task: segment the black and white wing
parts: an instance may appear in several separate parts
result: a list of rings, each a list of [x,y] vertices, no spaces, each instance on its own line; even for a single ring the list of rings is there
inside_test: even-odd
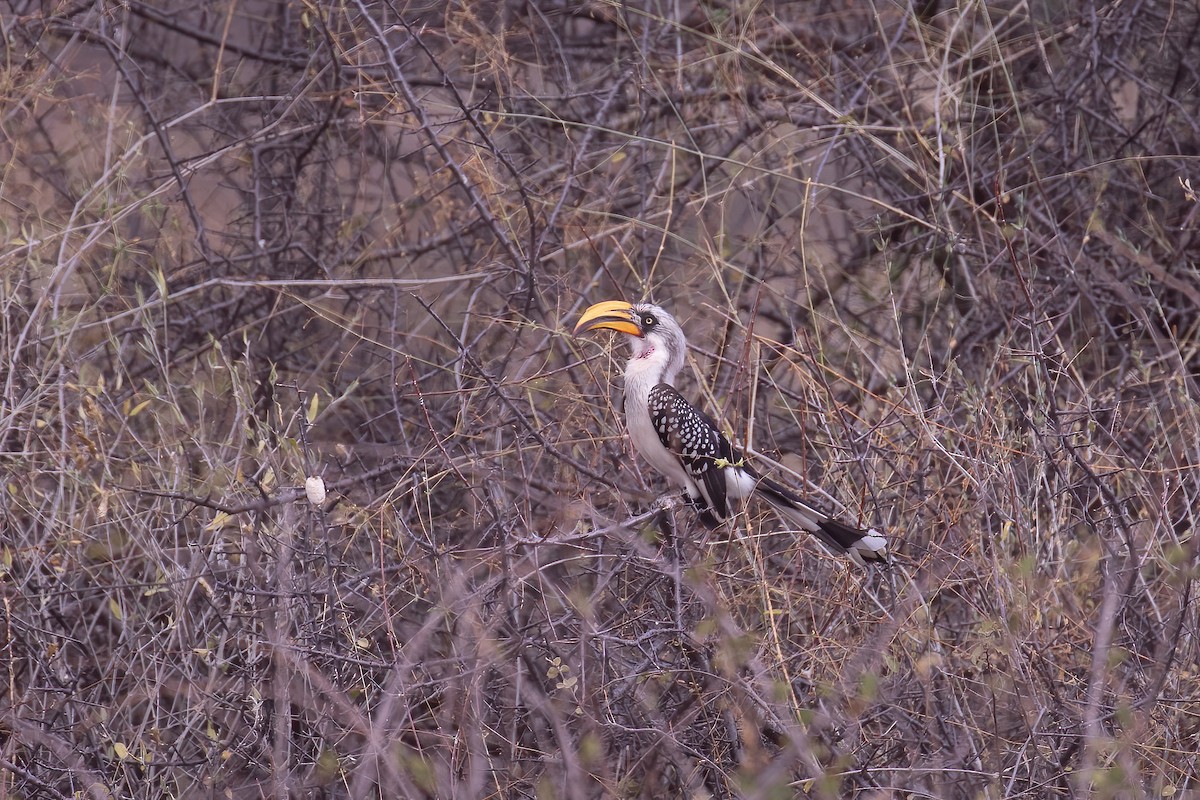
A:
[[[649,411],[653,427],[664,447],[678,457],[684,468],[700,489],[708,508],[711,525],[727,518],[729,512],[728,489],[725,468],[740,460],[728,440],[717,427],[713,420],[693,406],[671,385],[661,382],[651,390],[648,397]],[[706,509],[700,508],[701,516],[704,519]]]

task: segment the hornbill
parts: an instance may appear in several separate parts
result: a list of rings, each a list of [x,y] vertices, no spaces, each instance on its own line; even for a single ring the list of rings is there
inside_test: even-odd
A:
[[[575,328],[574,334],[605,328],[625,334],[633,353],[624,370],[624,408],[627,432],[635,448],[649,464],[674,484],[682,487],[703,524],[713,529],[731,514],[731,499],[744,499],[755,493],[765,500],[786,519],[818,538],[830,551],[847,556],[862,566],[867,561],[888,563],[887,539],[875,529],[858,529],[814,508],[786,487],[756,471],[732,445],[710,417],[694,407],[674,388],[674,379],[685,361],[686,337],[676,320],[662,307],[646,303],[632,304],[622,301],[607,301],[590,306],[583,314]]]

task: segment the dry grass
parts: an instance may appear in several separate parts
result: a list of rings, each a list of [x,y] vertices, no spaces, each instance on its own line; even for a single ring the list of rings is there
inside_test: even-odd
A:
[[[1200,712],[1195,571],[1200,452],[1196,174],[1200,149],[1196,3],[1050,4],[504,4],[130,3],[14,3],[3,9],[0,437],[4,483],[0,549],[0,797],[938,797],[1171,797],[1197,792]],[[797,486],[811,480],[897,539],[898,565],[888,572],[851,572],[753,506],[730,528],[707,535],[634,460],[616,425],[621,348],[566,335],[587,302],[646,296],[677,311],[694,344],[683,387]],[[304,479],[319,474],[330,490],[320,507],[304,500]]]

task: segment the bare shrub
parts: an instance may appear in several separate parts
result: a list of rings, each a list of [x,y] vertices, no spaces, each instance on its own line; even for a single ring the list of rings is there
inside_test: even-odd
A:
[[[1200,429],[1197,407],[1197,7],[1193,4],[961,4],[243,3],[11,3],[3,8],[2,337],[3,532],[0,536],[0,794],[24,797],[363,797],[1172,796],[1194,790],[1199,715],[1193,594]],[[632,454],[619,429],[620,344],[566,335],[587,302],[651,297],[679,315],[693,344],[683,387],[766,465],[896,537],[897,566],[888,572],[852,573],[753,505],[730,528],[706,535]],[[324,503],[305,500],[310,476],[324,479]]]

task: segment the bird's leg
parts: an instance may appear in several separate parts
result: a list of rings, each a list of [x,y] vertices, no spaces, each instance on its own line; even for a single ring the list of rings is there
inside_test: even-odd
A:
[[[677,528],[675,521],[674,509],[681,505],[681,500],[686,499],[689,505],[696,507],[695,502],[685,492],[682,497],[676,494],[660,495],[652,504],[658,511],[658,527],[665,538],[664,550],[671,555],[668,570],[673,585],[675,625],[678,630],[683,630],[682,579],[683,558],[681,537],[677,536]]]
[[[656,525],[663,537],[664,543],[670,543],[676,539],[674,510],[679,504],[679,497],[672,495],[661,495],[652,502],[651,506],[655,513]]]

